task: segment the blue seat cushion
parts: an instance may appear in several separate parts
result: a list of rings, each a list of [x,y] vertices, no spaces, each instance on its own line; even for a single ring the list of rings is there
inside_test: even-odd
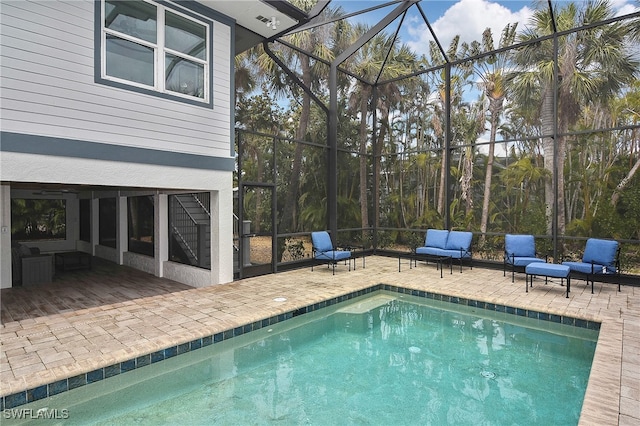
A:
[[[450,257],[454,259],[469,258],[471,257],[471,253],[469,251],[459,250],[451,250],[429,247],[417,247],[416,250],[416,254],[422,254],[440,256],[445,256]]]
[[[450,250],[454,250],[458,251],[462,250],[464,252],[469,251],[472,239],[472,233],[463,231],[450,231],[446,244],[445,249]]]
[[[545,263],[545,260],[534,257],[513,257],[515,258],[508,257],[506,260],[507,264],[511,264],[514,266],[519,267],[523,267],[528,265],[532,263],[538,262]]]
[[[317,253],[318,252],[321,253],[333,250],[333,244],[329,235],[327,231],[321,231],[317,232],[312,232],[311,237],[312,235],[312,244]]]
[[[331,250],[323,252],[317,254],[315,258],[318,260],[329,260],[334,261],[345,260],[351,257],[351,251],[343,251],[339,250],[335,251]]]
[[[609,267],[615,267],[616,256],[618,248],[618,241],[589,238],[587,241],[582,261],[584,263],[592,263]]]
[[[426,233],[425,244],[426,247],[430,247],[442,249],[446,248],[449,231],[446,230],[428,229]]]
[[[519,235],[505,234],[505,253],[510,259],[512,256],[526,258],[536,258],[535,240],[533,235]]]
[[[417,248],[416,249],[416,254],[437,255],[443,255],[442,253],[443,249],[438,248],[434,247],[419,247]]]
[[[567,266],[573,271],[574,271],[586,274],[615,274],[616,270],[615,266],[596,264],[581,262],[566,261],[561,264]]]
[[[469,258],[471,257],[471,253],[469,251],[465,250],[457,250],[451,249],[453,250],[446,249],[448,250],[441,250],[441,254],[439,255],[449,256],[453,258],[454,259],[460,259]]]
[[[559,278],[565,278],[569,276],[570,270],[569,266],[548,263],[542,262],[536,262],[527,265],[525,271],[527,274],[545,276]]]

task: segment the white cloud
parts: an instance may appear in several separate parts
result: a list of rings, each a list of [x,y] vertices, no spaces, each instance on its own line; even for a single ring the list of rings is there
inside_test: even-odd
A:
[[[616,8],[616,16],[622,16],[636,12],[640,11],[640,7],[636,6],[632,4],[627,3],[625,4],[621,4],[620,7]]]
[[[632,0],[609,0],[610,6],[611,4],[612,9],[616,11],[616,16],[621,16],[639,11],[640,9],[640,2],[636,1],[634,5]]]
[[[495,45],[497,46],[502,31],[507,24],[518,23],[518,31],[522,31],[528,24],[534,10],[527,6],[531,2],[519,1],[459,0],[451,5],[435,22],[430,23],[443,48],[447,50],[451,41],[456,35],[460,35],[461,40],[466,42],[481,41],[483,32],[488,26],[492,31]],[[428,29],[422,20],[413,18],[413,24],[406,30],[409,37],[406,43],[418,53],[424,53],[428,51],[429,42],[432,38]],[[628,0],[610,0],[610,4],[617,16],[633,13],[640,9],[638,1]],[[514,9],[521,5],[521,9]]]
[[[533,10],[526,6],[517,11],[513,11],[498,3],[485,0],[460,0],[454,4],[438,19],[432,23],[432,27],[442,46],[446,51],[453,37],[460,35],[461,41],[471,42],[475,40],[481,41],[483,32],[488,26],[492,31],[496,47],[502,31],[506,25],[518,22],[518,29],[523,28],[533,13]],[[408,33],[414,39],[407,43],[418,53],[426,53],[428,46],[428,41],[432,39],[426,26],[422,23],[409,29]]]

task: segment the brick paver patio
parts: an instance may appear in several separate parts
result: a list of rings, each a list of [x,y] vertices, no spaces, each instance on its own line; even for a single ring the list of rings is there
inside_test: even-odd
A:
[[[421,265],[410,270],[407,263],[398,273],[398,258],[368,257],[365,268],[349,271],[344,266],[338,267],[334,276],[327,267],[309,268],[241,280],[229,284],[197,289],[130,269],[98,261],[92,271],[78,271],[58,277],[52,284],[37,287],[5,289],[1,291],[1,317],[0,394],[4,396],[127,360],[169,347],[382,283],[515,307],[535,310],[601,322],[601,329],[580,421],[582,425],[640,425],[640,287],[623,286],[621,293],[615,285],[596,283],[595,295],[581,280],[572,280],[570,297],[565,299],[564,287],[539,281],[525,294],[524,274],[517,275],[515,284],[499,270],[477,268],[445,273],[442,280],[434,265]],[[287,298],[285,302],[274,301],[279,297]]]

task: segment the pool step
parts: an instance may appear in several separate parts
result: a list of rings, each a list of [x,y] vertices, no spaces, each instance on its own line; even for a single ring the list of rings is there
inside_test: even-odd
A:
[[[354,303],[350,305],[340,309],[336,312],[344,313],[355,314],[362,314],[377,308],[388,303],[389,302],[397,299],[397,297],[381,294],[367,299],[361,302]]]

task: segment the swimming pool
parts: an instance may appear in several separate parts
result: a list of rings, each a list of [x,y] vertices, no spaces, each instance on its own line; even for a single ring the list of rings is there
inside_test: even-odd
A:
[[[553,322],[398,293],[376,292],[369,295],[309,313],[181,355],[20,407],[34,413],[59,414],[65,424],[199,424],[203,423],[232,424],[304,423],[311,424],[502,424],[506,423],[577,424],[595,347],[598,331]]]

